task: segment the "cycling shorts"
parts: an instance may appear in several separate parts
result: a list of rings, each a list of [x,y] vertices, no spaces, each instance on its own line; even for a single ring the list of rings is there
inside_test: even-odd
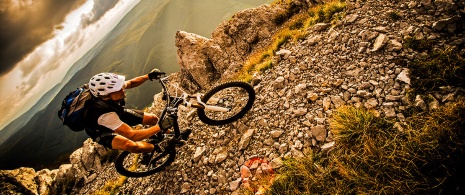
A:
[[[124,109],[124,113],[123,113],[119,116],[121,121],[122,121],[130,126],[134,126],[140,124],[142,124],[144,115],[144,112],[140,110],[130,109]],[[93,139],[93,140],[107,148],[113,149],[112,148],[112,141],[116,135],[118,135],[119,134],[113,133],[105,132],[94,138]]]

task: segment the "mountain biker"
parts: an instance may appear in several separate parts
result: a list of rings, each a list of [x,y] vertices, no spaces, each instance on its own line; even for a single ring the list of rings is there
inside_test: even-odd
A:
[[[168,120],[161,125],[157,125],[158,117],[154,114],[144,112],[140,110],[130,109],[125,109],[125,89],[137,87],[149,79],[160,73],[159,69],[155,69],[148,74],[137,77],[126,81],[124,76],[112,73],[101,73],[92,77],[89,82],[89,89],[93,97],[91,103],[87,104],[87,111],[85,119],[86,127],[85,131],[96,142],[108,148],[128,151],[132,153],[140,153],[151,152],[155,150],[155,146],[151,143],[140,141],[150,137],[156,134],[162,130],[166,130],[172,125]],[[136,130],[131,127],[138,124],[149,125],[152,127]],[[187,139],[189,132],[184,132],[183,138]]]

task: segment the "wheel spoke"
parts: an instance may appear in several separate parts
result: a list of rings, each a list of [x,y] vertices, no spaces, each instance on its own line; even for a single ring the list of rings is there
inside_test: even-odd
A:
[[[221,90],[214,94],[215,95],[211,96],[220,100],[214,104],[210,104],[210,105],[228,108],[231,110],[227,112],[221,112],[208,110],[204,110],[207,117],[215,120],[224,120],[232,117],[236,115],[244,108],[246,104],[248,99],[248,95],[247,91],[242,88],[238,87],[232,87]]]
[[[227,124],[236,120],[242,117],[252,108],[255,97],[255,92],[252,86],[244,82],[238,81],[234,81],[230,82],[224,83],[215,87],[209,91],[203,96],[202,101],[207,103],[209,105],[221,107],[230,109],[225,112],[215,111],[209,110],[199,109],[197,113],[201,121],[207,124],[212,125],[222,125]]]

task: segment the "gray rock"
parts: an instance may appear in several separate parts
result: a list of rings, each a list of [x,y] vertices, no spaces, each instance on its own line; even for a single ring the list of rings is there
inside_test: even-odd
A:
[[[457,22],[455,21],[460,21],[461,17],[459,16],[456,16],[452,17],[439,20],[433,23],[432,28],[433,30],[438,31],[444,30],[448,25]]]
[[[204,147],[197,147],[195,152],[193,156],[193,158],[194,162],[198,162],[199,159],[205,154],[206,148]]]
[[[278,77],[274,82],[273,87],[276,91],[277,90],[284,88],[284,85],[285,81],[284,77]]]
[[[282,154],[285,154],[286,153],[288,149],[288,145],[285,143],[284,143],[280,145],[278,150],[280,150],[278,151]]]
[[[211,60],[206,60],[214,53],[221,53],[222,51],[220,47],[210,40],[204,37],[192,33],[188,33],[183,31],[178,31],[176,34],[176,41],[175,43],[178,48],[178,62],[180,62],[180,68],[185,71],[182,72],[189,74],[183,77],[188,78],[196,83],[199,87],[203,88],[207,88],[211,86],[220,76],[215,70],[220,69],[225,69],[225,67],[215,67],[214,64],[210,64]],[[193,51],[203,51],[201,52],[191,52]],[[181,55],[185,53],[190,55]]]
[[[101,145],[93,141],[89,137],[84,143],[83,147],[82,147],[71,154],[70,159],[71,164],[78,170],[78,177],[84,177],[89,174],[90,171],[95,171],[100,172],[102,169],[102,164],[106,158],[104,157],[114,150],[109,150],[105,148]]]
[[[430,110],[434,110],[439,109],[440,102],[439,104],[439,102],[433,95],[429,94],[428,96],[431,101],[428,104],[429,111]]]
[[[427,106],[423,99],[422,99],[420,95],[417,95],[414,102],[414,106],[419,108],[423,110],[427,110]]]
[[[271,137],[275,139],[280,137],[284,132],[285,131],[279,130],[274,130],[270,132]]]
[[[326,126],[321,125],[317,125],[317,126],[311,128],[312,135],[316,138],[317,141],[322,142],[326,139],[327,135],[327,131],[325,127]]]
[[[234,180],[229,183],[230,187],[230,191],[234,191],[237,190],[241,183],[242,179],[243,178],[239,178],[235,180]]]
[[[189,192],[191,187],[191,183],[187,182],[184,182],[181,187],[181,192],[179,193],[185,193]]]
[[[397,75],[396,80],[398,80],[410,85],[410,82],[409,73],[408,69],[403,69],[401,73]]]
[[[331,98],[329,97],[324,97],[323,100],[323,110],[325,111],[330,109],[331,105]]]
[[[352,23],[356,20],[358,19],[359,15],[355,14],[349,14],[351,15],[347,15],[345,19],[347,23]]]
[[[280,158],[277,158],[273,159],[270,163],[272,169],[277,169],[281,167],[282,167],[283,163],[282,159]]]
[[[249,144],[253,134],[255,130],[254,129],[250,129],[248,130],[243,134],[239,143],[239,150],[244,150],[248,145]]]
[[[322,31],[328,28],[330,25],[329,23],[319,23],[315,24],[312,28],[312,30],[317,32]]]
[[[215,163],[220,163],[224,161],[228,156],[228,148],[224,147],[219,147],[221,148],[216,148],[213,153],[213,155],[216,155],[215,159]]]
[[[344,100],[339,96],[337,95],[335,96],[331,96],[331,101],[335,106],[337,108],[345,104]]]
[[[295,115],[296,116],[302,116],[306,115],[308,111],[307,112],[307,108],[300,108],[293,110],[293,112]]]
[[[292,148],[291,151],[292,156],[295,158],[302,158],[306,156],[300,151],[294,148]]]
[[[378,100],[373,98],[369,99],[368,98],[367,102],[365,102],[364,106],[366,107],[364,108],[371,109],[375,108],[378,104]]]
[[[377,51],[381,49],[381,48],[385,46],[385,45],[388,41],[389,39],[386,34],[379,34],[379,35],[376,39],[373,45],[373,47],[372,51]]]
[[[454,99],[455,95],[455,93],[450,93],[446,95],[444,97],[443,95],[442,102],[445,102],[454,101],[455,97]]]
[[[402,43],[398,42],[399,41],[392,39],[394,40],[389,40],[388,45],[388,46],[387,50],[390,51],[397,51],[395,52],[402,50],[403,46]]]
[[[52,188],[54,181],[55,183],[55,178],[58,171],[58,169],[51,170],[47,169],[44,169],[37,172],[36,171],[36,175],[35,182],[36,182],[38,186],[37,191],[38,189],[38,194],[51,194],[51,186]]]
[[[76,178],[76,177],[79,172],[80,171],[71,164],[64,164],[59,167],[59,168],[56,174],[55,181],[53,184],[52,191],[51,189],[51,194],[69,194],[69,193],[73,188],[78,178]]]
[[[289,59],[287,58],[291,55],[291,51],[290,50],[282,49],[278,51],[277,50],[276,55],[284,57],[282,58],[284,59]]]
[[[397,116],[394,108],[388,108],[384,110],[385,114],[385,117],[390,118],[395,118]]]
[[[401,96],[387,95],[386,94],[385,100],[388,101],[397,101],[401,99],[403,97]]]
[[[328,151],[334,148],[335,143],[333,140],[332,142],[326,143],[321,146],[321,149],[324,151]]]
[[[307,39],[307,43],[311,46],[315,45],[316,44],[321,41],[321,36],[319,35],[315,35],[317,36],[313,36]]]
[[[37,195],[38,193],[37,188],[38,190],[38,186],[35,180],[36,174],[35,170],[32,168],[22,167],[17,169],[11,170],[0,170],[0,180],[2,187],[2,189],[9,189],[13,190],[15,189],[19,191],[13,192],[9,192],[7,193],[9,194],[20,194],[24,193],[29,194],[33,194]],[[3,192],[1,193],[6,193],[8,192]]]

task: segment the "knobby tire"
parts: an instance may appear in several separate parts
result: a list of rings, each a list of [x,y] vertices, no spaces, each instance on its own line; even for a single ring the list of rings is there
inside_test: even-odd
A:
[[[168,155],[168,159],[164,162],[163,163],[145,171],[137,172],[140,166],[144,166],[146,165],[137,164],[135,168],[136,168],[135,171],[129,170],[132,167],[125,167],[124,163],[126,158],[133,153],[131,153],[127,151],[123,151],[117,158],[115,162],[115,167],[116,169],[121,175],[129,177],[143,177],[148,176],[154,174],[163,170],[175,160],[176,152],[176,151],[173,147],[172,149],[166,150],[162,153],[157,156],[161,158],[162,158]]]
[[[198,109],[197,112],[199,119],[204,123],[211,125],[217,125],[215,126],[227,124],[237,120],[243,117],[252,107],[255,100],[255,92],[252,86],[247,83],[240,81],[233,81],[231,82],[227,82],[219,85],[213,88],[206,93],[202,98],[202,102],[207,103],[209,99],[217,93],[232,88],[238,88],[244,90],[248,98],[246,103],[244,107],[236,114],[227,118],[223,119],[219,119],[211,118],[209,115],[208,117],[205,109]],[[208,113],[213,111],[207,111]]]

